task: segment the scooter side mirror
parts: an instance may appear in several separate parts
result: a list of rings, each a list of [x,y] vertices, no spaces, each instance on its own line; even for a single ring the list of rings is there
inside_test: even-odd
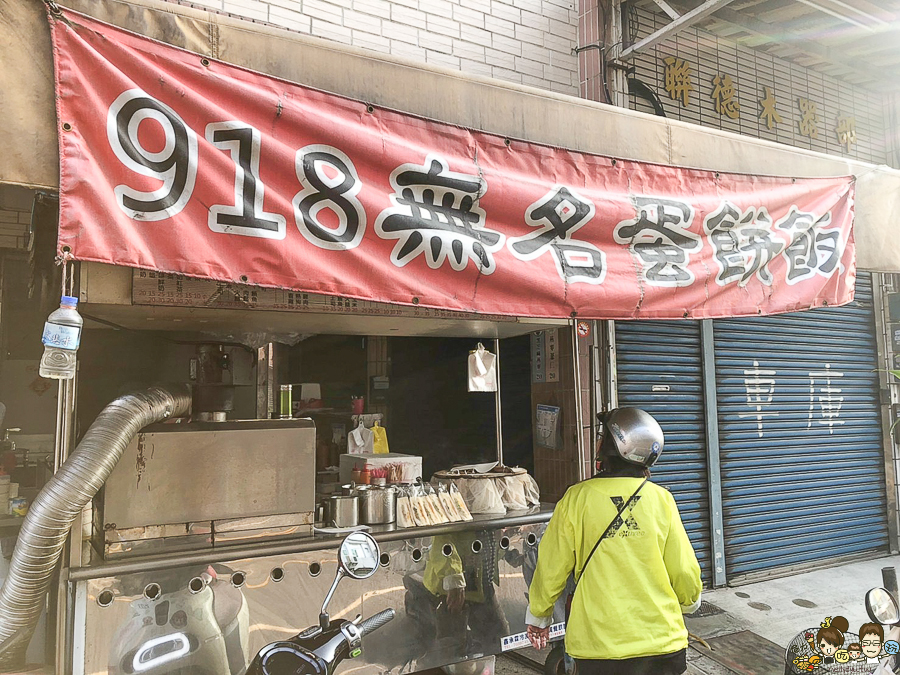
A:
[[[377,571],[380,553],[377,542],[368,534],[364,532],[354,532],[347,536],[342,543],[339,550],[339,565],[345,574],[355,579],[366,579],[370,577]]]
[[[353,532],[342,541],[338,553],[338,569],[331,587],[327,594],[322,606],[319,619],[322,631],[329,627],[330,619],[327,610],[327,606],[333,596],[340,581],[343,576],[348,576],[355,579],[366,579],[370,577],[377,571],[380,555],[378,544],[372,536],[364,532]]]
[[[867,592],[865,601],[867,612],[870,618],[875,622],[886,625],[894,625],[900,623],[900,607],[891,593],[884,588],[876,587]]]

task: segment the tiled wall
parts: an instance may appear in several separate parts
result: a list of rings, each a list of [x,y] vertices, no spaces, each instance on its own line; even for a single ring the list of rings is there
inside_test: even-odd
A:
[[[30,210],[18,210],[4,208],[0,210],[0,248],[24,248],[26,243],[26,232],[30,218]]]
[[[633,57],[635,76],[656,93],[668,117],[799,147],[878,164],[888,163],[890,142],[886,131],[886,99],[880,92],[852,85],[785,60],[744,47],[697,28],[686,28],[669,39]],[[671,98],[665,87],[666,57],[683,58],[691,67],[691,90],[687,106]],[[712,94],[714,89],[713,78],[720,74],[732,77],[740,110],[737,120],[717,112]],[[639,40],[670,23],[668,17],[635,9],[627,27],[633,39]],[[799,98],[808,99],[817,105],[818,135],[814,138],[803,135],[800,128],[801,112],[798,103]],[[857,141],[848,149],[841,145],[835,127],[839,115],[855,118]],[[765,86],[774,93],[777,112],[783,120],[771,129],[760,117]],[[655,109],[645,98],[630,96],[630,105],[634,109],[653,114]]]
[[[30,190],[10,185],[1,185],[0,190],[0,248],[15,248],[24,249],[27,243],[27,232],[31,218],[31,212],[33,196]]]
[[[580,95],[584,98],[595,101],[608,102],[604,88],[601,70],[601,54],[599,50],[587,45],[599,45],[602,41],[603,26],[606,22],[605,14],[601,10],[597,0],[580,0],[578,23],[579,45],[580,49],[578,54],[580,78]]]
[[[579,477],[578,462],[582,461],[585,465],[584,475],[590,476],[590,382],[588,362],[588,354],[591,340],[590,336],[579,337],[578,344],[581,386],[582,420],[585,429],[579,429],[576,407],[571,329],[562,327],[558,331],[558,381],[532,384],[532,411],[540,404],[560,407],[560,446],[557,450],[534,445],[535,477],[541,487],[541,500],[547,502],[554,502],[561,498],[568,487],[576,483]],[[585,450],[585,457],[579,458],[577,440],[580,432],[582,436],[582,446]],[[533,437],[537,438],[537,428]]]
[[[576,43],[577,15],[576,0],[196,0],[189,2],[174,0],[182,4],[208,8],[355,46],[463,71],[577,96],[579,92],[578,62],[573,52]]]

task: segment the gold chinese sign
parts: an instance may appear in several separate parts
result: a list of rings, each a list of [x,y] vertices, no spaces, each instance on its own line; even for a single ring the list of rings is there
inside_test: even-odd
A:
[[[688,107],[691,93],[694,89],[693,82],[693,69],[690,63],[678,57],[670,56],[664,58],[664,87],[670,98],[679,101],[682,107]],[[730,74],[718,73],[711,80],[712,88],[709,95],[718,114],[733,120],[739,119],[741,111],[735,82]],[[799,116],[797,120],[799,135],[811,139],[819,139],[820,116],[817,102],[799,96],[796,100],[799,110]],[[760,111],[758,117],[768,130],[773,130],[784,121],[777,108],[777,99],[772,87],[762,86],[762,95],[758,100]],[[842,149],[848,153],[857,141],[856,119],[852,116],[838,115],[834,130]]]
[[[693,89],[691,77],[691,67],[685,60],[674,57],[668,57],[664,59],[665,67],[665,89],[672,100],[680,99],[682,107],[687,107],[690,94]]]
[[[797,101],[801,115],[798,122],[800,135],[806,137],[813,139],[818,139],[818,118],[817,103],[804,98],[798,98]]]
[[[740,111],[740,106],[736,98],[736,90],[731,77],[727,74],[723,75],[715,75],[712,81],[714,86],[713,90],[710,96],[713,99],[716,111],[720,115],[724,115],[731,119],[738,119]]]
[[[837,123],[835,129],[840,145],[845,148],[848,153],[851,149],[851,145],[855,144],[857,139],[856,134],[856,121],[854,117],[840,115],[837,119]]]
[[[764,89],[765,96],[758,101],[762,109],[759,117],[766,125],[770,131],[778,124],[782,122],[782,118],[776,109],[776,99],[774,93],[771,88],[766,86]]]

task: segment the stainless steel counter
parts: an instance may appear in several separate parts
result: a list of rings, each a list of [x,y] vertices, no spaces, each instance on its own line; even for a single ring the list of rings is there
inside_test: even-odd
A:
[[[207,675],[240,675],[258,650],[270,642],[289,637],[317,622],[318,612],[336,570],[340,534],[318,534],[272,543],[211,548],[203,551],[142,558],[72,570],[69,576],[72,601],[74,673],[128,672],[134,659],[174,635],[192,645],[190,651],[152,671],[159,674],[189,672]],[[538,544],[553,510],[552,504],[499,516],[479,516],[470,522],[418,528],[372,527],[372,533],[381,547],[380,569],[366,581],[343,580],[330,605],[332,617],[370,616],[389,607],[397,611],[397,619],[364,640],[362,657],[344,662],[337,672],[358,675],[403,674],[500,653],[505,637],[523,632],[528,585],[536,565]],[[462,609],[448,611],[448,591],[458,587],[466,595]]]
[[[237,545],[197,551],[141,556],[121,562],[99,564],[87,567],[69,569],[69,581],[80,581],[137,572],[167,569],[202,563],[207,564],[240,558],[287,554],[321,550],[337,549],[346,534],[331,534],[317,533],[313,535],[303,535],[274,542],[251,545]],[[393,524],[371,526],[369,532],[379,543],[436,536],[471,530],[504,528],[549,522],[555,505],[548,503],[525,510],[508,512],[504,515],[474,515],[472,521],[411,528],[400,528]]]

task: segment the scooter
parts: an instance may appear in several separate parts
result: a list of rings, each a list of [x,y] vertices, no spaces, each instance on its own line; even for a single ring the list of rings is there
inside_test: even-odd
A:
[[[339,564],[335,579],[323,602],[318,625],[311,626],[290,639],[273,642],[263,647],[256,656],[245,675],[332,675],[337,665],[345,659],[358,657],[362,653],[361,642],[363,637],[382,627],[395,617],[394,609],[387,609],[365,620],[358,616],[353,620],[331,620],[326,609],[341,579],[346,576],[356,579],[368,579],[378,570],[380,554],[377,542],[365,532],[353,532],[345,538],[339,549]]]
[[[791,640],[785,652],[785,675],[796,675],[809,672],[841,674],[893,675],[897,666],[897,654],[900,649],[900,606],[895,598],[887,589],[878,587],[867,592],[865,602],[867,612],[872,622],[888,628],[880,645],[876,647],[878,654],[868,659],[855,652],[861,649],[859,635],[844,632],[844,644],[834,652],[824,656],[815,649],[816,628],[811,628],[800,633]]]

